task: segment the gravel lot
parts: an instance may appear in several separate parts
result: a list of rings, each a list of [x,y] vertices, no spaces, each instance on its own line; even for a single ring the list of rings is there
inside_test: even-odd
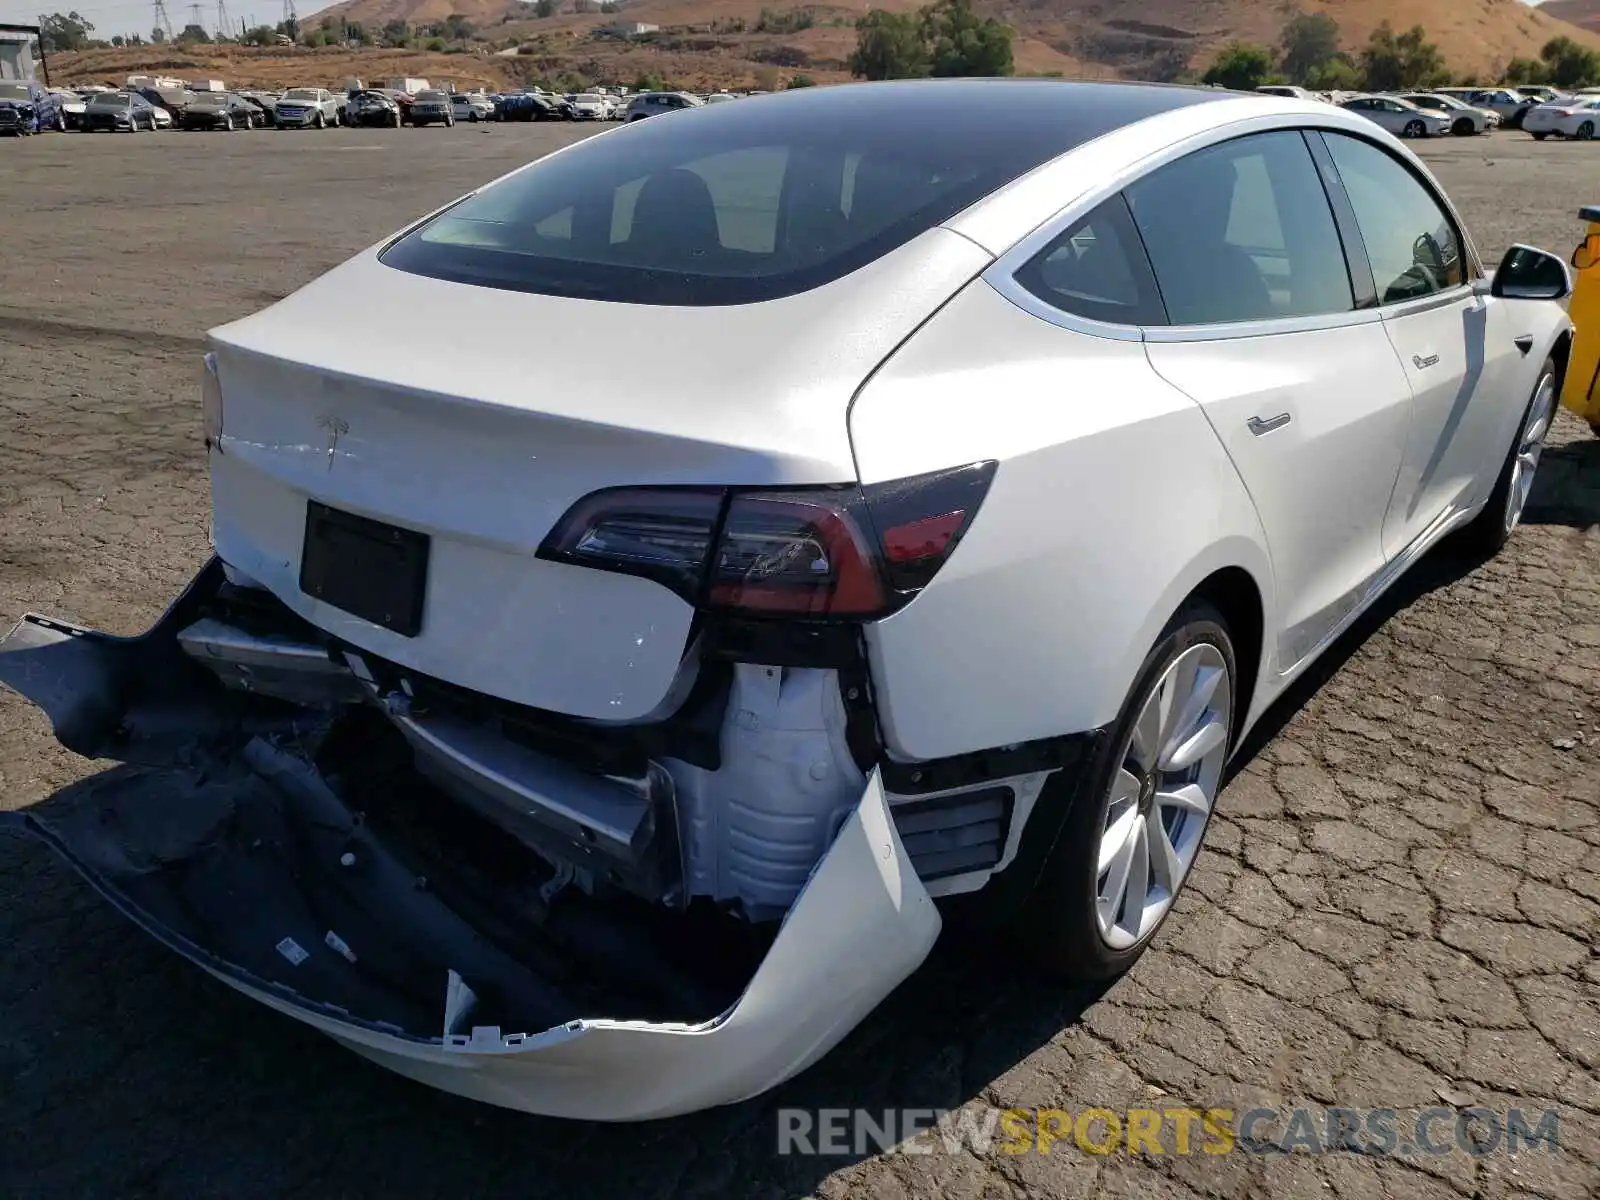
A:
[[[1161,1196],[1593,1198],[1600,1189],[1600,444],[1566,417],[1545,460],[1527,525],[1498,560],[1477,567],[1434,554],[1326,659],[1316,681],[1276,712],[1229,789],[1180,911],[1133,973],[1098,998],[1053,992],[944,950],[825,1062],[767,1098],[692,1118],[618,1129],[527,1118],[455,1100],[401,1080],[229,991],[130,928],[38,846],[0,838],[0,1192],[11,1195],[588,1195]],[[0,628],[31,607],[124,633],[144,628],[205,557],[207,515],[196,376],[204,329],[264,305],[435,204],[577,135],[548,125],[421,130],[44,138],[0,144],[0,205],[8,230],[0,268]],[[776,1156],[777,1107],[1051,1107],[1302,1103],[1418,1108],[1441,1104],[1559,1110],[1564,1153],[1430,1159],[1089,1156],[1062,1142],[1051,1154]],[[1591,145],[1542,144],[1510,134],[1426,147],[1490,259],[1515,240],[1571,250],[1579,203],[1600,201],[1600,157]],[[87,772],[9,692],[0,696],[0,807],[32,806]],[[449,324],[418,325],[446,353]]]

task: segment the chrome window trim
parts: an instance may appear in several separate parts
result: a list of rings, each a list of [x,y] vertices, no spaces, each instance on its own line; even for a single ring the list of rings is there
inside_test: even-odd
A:
[[[1015,272],[1021,268],[1019,264],[1009,270],[997,273],[990,269],[981,277],[991,288],[1020,309],[1044,321],[1070,331],[1110,340],[1138,342],[1145,340],[1145,332],[1141,327],[1104,322],[1077,315],[1051,305],[1021,284],[1015,277]]]
[[[1479,252],[1456,207],[1419,158],[1389,135],[1388,142],[1372,133],[1380,131],[1368,119],[1337,106],[1328,114],[1269,114],[1238,118],[1176,141],[1073,197],[1063,208],[996,258],[980,275],[995,291],[1031,315],[1062,328],[1092,336],[1125,341],[1201,341],[1233,336],[1260,336],[1353,326],[1456,302],[1485,273]],[[1186,155],[1220,143],[1255,134],[1278,131],[1337,133],[1370,143],[1409,170],[1448,217],[1460,241],[1465,283],[1459,288],[1416,300],[1341,313],[1205,326],[1134,327],[1094,321],[1052,307],[1016,282],[1015,273],[1072,224],[1133,182]]]
[[[1374,311],[1381,315],[1383,319],[1396,319],[1453,305],[1468,300],[1476,299],[1478,294],[1470,282],[1443,291],[1409,300],[1379,305]]]
[[[1196,325],[1179,325],[1143,328],[1143,340],[1153,343],[1176,343],[1239,339],[1320,331],[1377,323],[1383,319],[1379,310],[1370,308],[1344,312]]]

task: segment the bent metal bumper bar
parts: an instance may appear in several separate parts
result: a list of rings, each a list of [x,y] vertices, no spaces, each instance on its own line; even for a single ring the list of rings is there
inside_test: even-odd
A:
[[[313,1026],[366,1057],[432,1086],[498,1105],[541,1114],[616,1121],[664,1117],[751,1097],[797,1073],[827,1052],[924,960],[939,933],[940,917],[901,844],[876,770],[859,802],[821,859],[742,994],[727,1010],[694,1023],[578,1017],[539,1031],[468,1025],[471,972],[530,971],[493,951],[438,978],[439,1032],[428,1037],[353,1015],[348,1009],[265,975],[176,925],[169,906],[153,902],[112,866],[120,857],[96,841],[94,823],[22,813],[0,814],[4,826],[32,836],[54,849],[121,912],[162,942],[246,995]],[[60,742],[79,753],[167,767],[203,762],[208,747],[244,744],[232,767],[248,787],[277,789],[273,807],[323,829],[336,798],[316,770],[272,742],[282,726],[242,724],[243,706],[177,647],[178,633],[194,624],[198,605],[216,590],[221,570],[213,560],[156,626],[138,638],[118,638],[29,615],[0,644],[0,678],[48,714]],[[427,919],[429,937],[457,918],[432,897],[396,905],[396,922]],[[159,825],[167,799],[156,787],[138,796],[138,809]],[[375,854],[374,881],[389,868]],[[195,832],[165,830],[155,841]],[[275,887],[250,877],[265,896]]]

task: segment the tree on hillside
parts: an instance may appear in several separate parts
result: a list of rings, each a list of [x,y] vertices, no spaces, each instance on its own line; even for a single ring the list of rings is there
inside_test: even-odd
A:
[[[1524,57],[1513,57],[1498,77],[1506,84],[1513,85],[1539,82],[1547,70],[1541,61]]]
[[[160,26],[154,26],[151,32],[150,39],[153,44],[161,44],[165,42],[166,38],[164,29]]]
[[[918,15],[913,13],[894,13],[874,8],[857,21],[857,45],[849,60],[849,68],[854,76],[871,80],[922,77],[929,73],[928,55]]]
[[[536,16],[540,18],[547,18],[555,15],[557,8],[556,0],[536,0],[535,9]]]
[[[1274,78],[1274,64],[1271,52],[1264,47],[1246,42],[1233,42],[1224,47],[1202,78],[1203,83],[1241,91],[1250,91]]]
[[[382,29],[382,43],[390,47],[403,48],[409,45],[411,38],[411,31],[404,20],[394,19],[387,22]]]
[[[1547,82],[1563,88],[1583,88],[1600,83],[1600,55],[1566,36],[1559,36],[1546,43],[1540,53],[1548,74]]]
[[[276,35],[270,26],[259,25],[246,31],[241,37],[241,44],[257,46],[269,46],[274,43]]]
[[[74,10],[66,14],[57,13],[39,18],[41,47],[47,52],[59,52],[80,50],[86,47],[95,26]]]
[[[1420,24],[1397,36],[1386,20],[1373,33],[1366,48],[1361,52],[1361,68],[1365,88],[1375,91],[1391,91],[1436,86],[1450,75],[1438,46],[1427,40],[1425,31]]]
[[[1305,80],[1316,69],[1340,56],[1340,29],[1336,19],[1324,13],[1312,14],[1301,13],[1288,20],[1282,31],[1279,45],[1281,70],[1290,79],[1297,82]]]
[[[968,0],[937,0],[921,10],[922,35],[927,44],[931,75],[938,77],[991,77],[1012,75],[1014,68],[1012,43],[1013,32],[1009,26],[993,18],[979,18]]]
[[[1307,88],[1318,91],[1352,91],[1360,89],[1362,82],[1361,72],[1348,56],[1341,54],[1315,66],[1297,81]]]
[[[203,26],[191,23],[186,25],[178,35],[176,40],[180,44],[210,43],[212,39]]]
[[[453,40],[468,40],[475,31],[475,27],[471,21],[462,14],[453,12],[447,16],[442,26],[443,36]]]

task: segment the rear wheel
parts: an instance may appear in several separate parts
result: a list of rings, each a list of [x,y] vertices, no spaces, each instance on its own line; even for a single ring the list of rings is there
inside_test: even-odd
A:
[[[1232,740],[1236,667],[1230,636],[1221,614],[1208,603],[1195,600],[1178,612],[1146,658],[1101,754],[1076,793],[1028,903],[1028,945],[1050,971],[1074,979],[1108,979],[1130,968],[1160,929],[1197,858],[1218,792]]]
[[[222,126],[223,130],[230,132],[234,130],[234,122],[230,113],[223,117]]]
[[[1530,135],[1537,141],[1544,141],[1549,136],[1548,133],[1542,132],[1537,132]]]
[[[1547,359],[1541,369],[1534,391],[1490,496],[1483,510],[1462,532],[1460,541],[1464,549],[1486,556],[1495,554],[1505,545],[1522,518],[1549,430],[1555,416],[1559,394],[1559,376],[1554,362]]]
[[[1469,136],[1473,135],[1477,132],[1476,127],[1472,119],[1464,117],[1457,120],[1452,127],[1452,131],[1455,136]]]
[[[1403,130],[1403,136],[1410,138],[1420,138],[1426,136],[1426,125],[1420,120],[1413,120],[1406,123]]]
[[[1593,121],[1585,120],[1578,128],[1576,132],[1576,138],[1579,140],[1592,140],[1595,135],[1595,125]]]

